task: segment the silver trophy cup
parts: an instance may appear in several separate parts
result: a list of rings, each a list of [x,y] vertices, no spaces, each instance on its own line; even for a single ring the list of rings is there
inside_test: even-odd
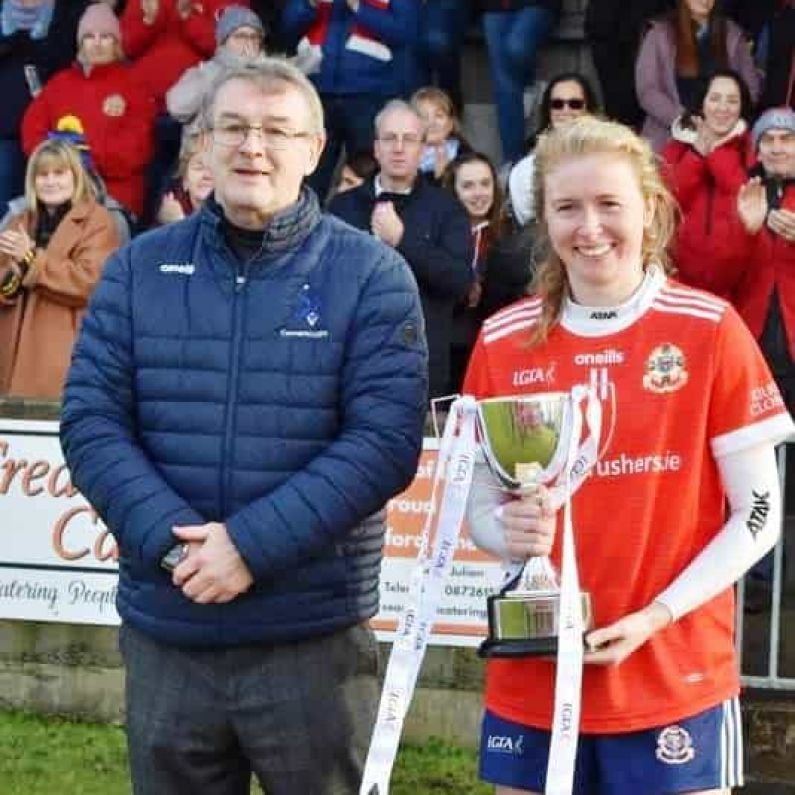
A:
[[[517,494],[530,495],[541,485],[550,486],[564,469],[573,428],[573,403],[568,392],[553,392],[486,399],[478,402],[478,423],[482,448],[490,468],[502,487]],[[558,575],[548,557],[538,557],[528,560],[514,588],[489,597],[487,607],[489,634],[478,650],[481,656],[508,657],[556,655],[557,649],[560,592]],[[590,628],[592,617],[590,596],[584,591],[581,595],[585,628]]]

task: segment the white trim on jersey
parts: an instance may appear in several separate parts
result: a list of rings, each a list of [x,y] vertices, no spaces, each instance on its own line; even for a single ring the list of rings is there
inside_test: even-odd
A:
[[[776,445],[791,436],[793,432],[793,421],[787,413],[780,413],[759,422],[736,429],[711,439],[710,443],[713,454],[716,459],[767,442]]]
[[[680,306],[670,306],[658,300],[652,304],[652,310],[660,312],[674,314],[691,316],[717,323],[721,320],[722,314],[692,307]]]
[[[700,293],[690,288],[682,288],[667,284],[661,290],[658,298],[676,304],[688,305],[712,311],[723,313],[726,309],[728,304],[720,299]]]
[[[489,330],[493,330],[513,321],[518,318],[523,318],[529,315],[538,313],[542,307],[542,303],[541,299],[529,299],[516,304],[511,305],[496,313],[484,321],[483,328]]]
[[[719,764],[720,764],[720,788],[726,788],[740,787],[744,785],[744,762],[743,735],[739,699],[735,697],[723,702],[722,706],[723,714],[721,728]]]
[[[536,324],[541,316],[541,309],[539,308],[534,314],[519,318],[510,322],[509,324],[499,327],[494,330],[484,330],[483,337],[484,344],[489,344],[524,329],[529,329]]]

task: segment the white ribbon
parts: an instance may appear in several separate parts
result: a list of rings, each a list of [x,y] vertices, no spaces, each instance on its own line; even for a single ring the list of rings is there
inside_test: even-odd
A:
[[[411,575],[407,602],[399,621],[386,672],[376,721],[366,762],[359,795],[387,795],[392,771],[406,714],[411,701],[431,630],[452,563],[464,517],[474,466],[476,443],[475,435],[476,403],[472,397],[463,396],[452,404],[440,445],[431,496],[431,508],[423,529],[417,561]]]

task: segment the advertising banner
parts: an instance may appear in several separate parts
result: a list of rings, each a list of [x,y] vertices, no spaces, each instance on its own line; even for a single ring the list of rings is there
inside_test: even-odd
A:
[[[73,487],[58,442],[58,423],[0,419],[0,618],[105,625],[120,623],[115,608],[118,551],[113,537],[81,494]],[[408,593],[408,583],[428,509],[436,454],[436,440],[427,439],[416,477],[410,487],[387,505],[387,531],[381,580],[381,611],[371,622],[381,640],[390,640]],[[430,642],[440,645],[477,645],[486,633],[485,601],[500,577],[498,564],[475,548],[464,528]]]

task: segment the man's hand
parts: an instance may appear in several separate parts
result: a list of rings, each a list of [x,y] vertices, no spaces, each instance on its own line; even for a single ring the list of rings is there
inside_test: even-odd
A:
[[[783,209],[778,209],[770,212],[767,217],[767,224],[770,229],[790,243],[795,242],[795,212]]]
[[[737,210],[741,221],[748,232],[752,234],[757,234],[764,224],[768,209],[767,199],[765,187],[759,177],[754,177],[741,187],[737,199]]]
[[[587,651],[583,660],[587,663],[606,665],[615,665],[620,663],[641,646],[655,633],[671,623],[672,617],[667,607],[657,601],[643,609],[628,615],[609,626],[597,629],[587,634],[585,640],[587,647],[592,651]]]
[[[523,562],[532,557],[547,556],[551,553],[555,536],[556,524],[555,512],[552,507],[549,492],[541,486],[532,494],[505,503],[498,508],[498,519],[503,524],[506,547],[512,561]]]
[[[172,576],[173,583],[180,588],[185,596],[198,604],[221,603],[229,602],[248,589],[254,581],[251,573],[229,537],[225,525],[215,522],[198,526],[173,527],[173,533],[178,539],[189,544],[187,556],[175,567]]]
[[[397,247],[402,239],[404,231],[404,225],[393,205],[391,201],[389,202],[380,202],[376,203],[371,216],[371,230],[373,234],[388,245],[394,248]]]

